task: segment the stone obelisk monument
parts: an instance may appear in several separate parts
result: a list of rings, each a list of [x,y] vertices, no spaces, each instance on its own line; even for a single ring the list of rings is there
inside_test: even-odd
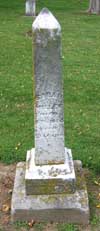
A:
[[[17,168],[13,193],[12,200],[12,207],[11,211],[12,215],[12,221],[21,220],[28,220],[32,219],[42,221],[50,221],[74,223],[83,223],[87,224],[89,221],[89,217],[88,198],[81,166],[76,164],[76,171],[74,168],[74,162],[73,162],[71,150],[65,147],[64,142],[64,120],[63,97],[63,91],[61,67],[61,29],[60,25],[54,16],[45,8],[44,8],[34,22],[32,26],[33,36],[33,47],[34,83],[35,86],[34,91],[35,101],[34,105],[35,129],[35,147],[27,152],[26,167],[25,169],[25,163],[19,163]]]

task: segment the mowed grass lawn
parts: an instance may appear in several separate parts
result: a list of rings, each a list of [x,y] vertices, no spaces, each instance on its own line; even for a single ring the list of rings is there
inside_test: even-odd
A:
[[[62,58],[64,89],[65,137],[65,145],[72,149],[74,159],[78,159],[82,160],[84,166],[91,168],[96,172],[100,172],[100,16],[92,15],[88,15],[84,12],[88,7],[88,0],[81,2],[78,0],[37,0],[37,13],[44,7],[48,7],[60,22],[62,29]],[[1,0],[0,3],[0,161],[7,163],[10,163],[25,160],[26,156],[26,151],[34,146],[34,137],[33,90],[32,50],[32,37],[27,36],[27,32],[31,30],[32,21],[33,21],[32,17],[25,17],[25,0]]]

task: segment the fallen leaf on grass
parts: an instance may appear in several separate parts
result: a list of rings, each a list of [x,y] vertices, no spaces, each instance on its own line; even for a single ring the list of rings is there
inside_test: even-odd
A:
[[[21,145],[20,141],[17,145],[19,148]]]
[[[97,198],[99,201],[100,199],[100,193],[98,193]]]
[[[95,184],[99,186],[100,186],[100,182],[96,181],[94,181]]]
[[[100,208],[100,204],[99,203],[96,207],[96,208]]]
[[[100,197],[100,192],[98,195],[99,199]]]
[[[16,146],[15,149],[16,150],[18,150],[21,145],[20,141]]]
[[[18,150],[18,147],[15,147],[15,150]]]
[[[10,209],[9,205],[5,204],[2,206],[2,211],[4,212],[8,212]]]
[[[8,194],[12,194],[12,189],[9,189],[8,192]]]
[[[34,219],[33,221],[32,219],[28,224],[29,227],[33,227],[33,226],[35,223]]]

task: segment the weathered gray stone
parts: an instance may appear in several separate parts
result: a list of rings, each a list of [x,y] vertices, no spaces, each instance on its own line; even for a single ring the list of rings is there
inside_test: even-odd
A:
[[[95,14],[100,14],[100,0],[89,0],[89,8],[87,12]]]
[[[26,15],[29,16],[35,16],[36,12],[35,13],[36,9],[36,0],[26,0]]]
[[[35,89],[35,109],[34,107],[35,115],[35,149],[27,152],[26,171],[25,177],[26,183],[26,194],[30,195],[35,194],[42,194],[67,193],[75,191],[75,175],[72,157],[71,151],[64,147],[64,129],[63,106],[63,95],[61,69],[61,28],[59,24],[52,14],[46,9],[43,9],[39,15],[34,22],[32,28],[33,28],[34,48],[34,67]]]
[[[12,197],[12,201],[11,214],[12,222],[19,221],[29,221],[33,219],[33,220],[42,222],[47,221],[72,223],[76,224],[88,224],[89,222],[89,216],[88,197],[86,187],[82,173],[78,171],[78,177],[80,180],[82,176],[82,180],[78,181],[77,187],[78,187],[75,193],[71,194],[67,194],[39,195],[26,195],[25,186],[25,163],[18,163],[17,168],[15,180],[13,193]]]
[[[33,42],[34,46],[33,50],[34,54],[34,70],[35,92],[35,150],[35,161],[37,165],[56,164],[60,164],[65,162],[64,134],[63,101],[62,77],[61,74],[61,28],[59,24],[55,18],[47,9],[43,9],[34,22],[32,27],[33,35]]]
[[[72,157],[71,150],[66,148],[65,149],[65,158],[66,156],[65,163],[63,164],[51,165],[47,165],[39,166],[35,165],[35,149],[33,149],[27,152],[26,169],[25,178],[26,194],[28,195],[37,194],[48,194],[67,193],[71,193],[75,192],[76,187],[75,186],[76,181],[75,179],[75,175]]]
[[[12,198],[11,211],[11,217],[13,222],[18,220],[22,221],[30,220],[63,222],[71,223],[88,224],[89,220],[89,212],[87,191],[81,162],[76,160],[75,165],[75,172],[74,170],[74,166],[72,158],[71,150],[64,147],[64,133],[63,98],[63,94],[61,74],[61,29],[59,23],[47,9],[43,9],[33,24],[32,31],[33,29],[34,47],[34,52],[33,56],[34,64],[35,90],[35,148],[27,152],[26,167],[24,163],[18,164],[16,174]]]
[[[82,168],[82,162],[79,160],[74,160],[74,167],[78,169],[79,170],[83,169]]]

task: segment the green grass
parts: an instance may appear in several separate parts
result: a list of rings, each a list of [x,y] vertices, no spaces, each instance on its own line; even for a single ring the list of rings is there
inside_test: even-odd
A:
[[[83,1],[81,4],[79,0],[72,0],[68,1],[64,0],[42,0],[37,2],[37,10],[38,12],[45,6],[50,9],[59,21],[62,27],[62,60],[63,68],[64,90],[65,127],[65,144],[72,149],[74,159],[81,159],[84,165],[87,166],[97,172],[100,172],[100,28],[100,20],[99,16],[93,15],[87,15],[84,11],[88,6],[88,1]],[[24,17],[25,7],[25,2],[22,0],[12,1],[14,0],[1,0],[0,5],[1,12],[0,13],[0,161],[8,163],[17,162],[25,159],[26,155],[26,151],[34,146],[33,99],[33,88],[32,65],[32,41],[26,34],[27,31],[31,30],[32,18]]]
[[[58,227],[58,231],[79,231],[79,228],[78,230],[77,226],[71,224],[65,225],[67,224],[59,224]]]
[[[62,223],[64,224],[57,224],[53,230],[54,231],[54,229],[58,230],[59,231],[79,231],[78,226],[76,225],[68,224]],[[48,227],[49,226],[51,226],[52,229],[52,225],[50,223],[49,225],[46,223],[37,223],[33,225],[33,227],[32,231],[33,231],[34,228],[34,231],[40,231],[49,230]],[[27,222],[17,222],[13,224],[13,228],[16,228],[16,231],[19,230],[17,231],[21,231],[21,227],[22,229],[24,226],[25,230],[26,231],[32,230],[31,229],[28,224]],[[94,218],[94,222],[93,224],[95,223],[97,218]],[[2,231],[1,229],[0,231]]]

